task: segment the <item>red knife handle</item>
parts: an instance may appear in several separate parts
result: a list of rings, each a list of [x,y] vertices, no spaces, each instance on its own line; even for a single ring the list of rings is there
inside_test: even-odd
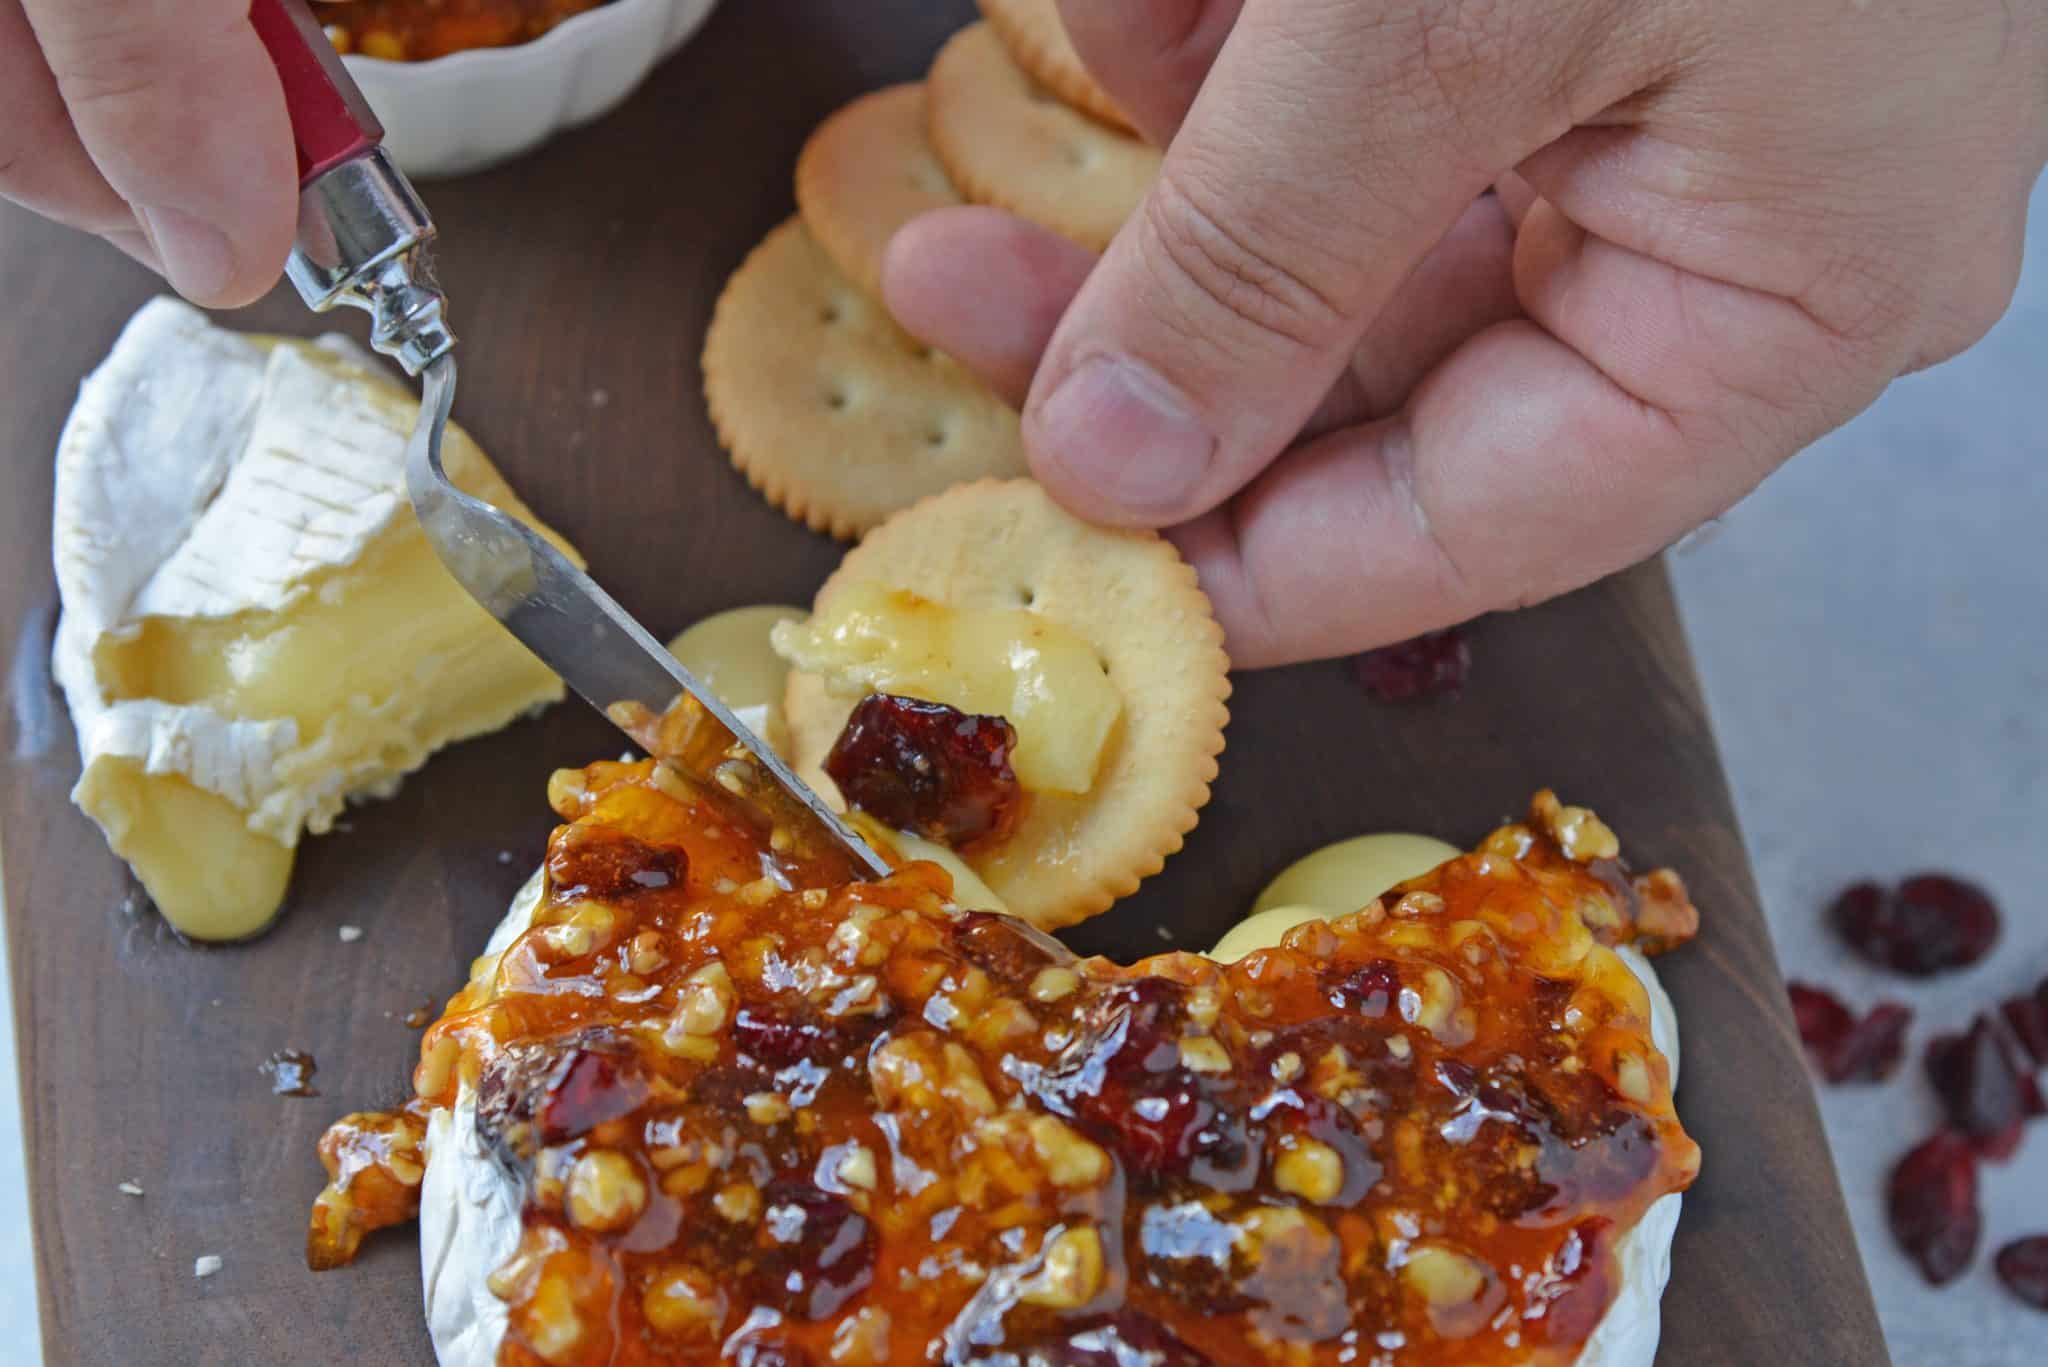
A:
[[[340,164],[367,153],[381,142],[384,130],[346,70],[339,55],[304,0],[250,0],[250,19],[278,70],[294,134],[301,187]]]

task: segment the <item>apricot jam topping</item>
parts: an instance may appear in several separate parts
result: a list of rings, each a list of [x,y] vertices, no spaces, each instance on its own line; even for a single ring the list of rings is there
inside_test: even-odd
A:
[[[1227,965],[1171,953],[1129,967],[1077,957],[1008,918],[953,908],[942,870],[914,863],[881,882],[810,886],[764,839],[652,761],[558,773],[544,892],[530,927],[476,970],[423,1041],[414,1102],[391,1116],[348,1116],[321,1144],[331,1177],[308,1234],[315,1266],[345,1261],[364,1231],[406,1216],[428,1112],[471,1099],[478,1135],[523,1195],[521,1241],[486,1284],[510,1309],[500,1363],[1287,1363],[1569,1363],[1617,1293],[1617,1246],[1653,1201],[1690,1183],[1699,1155],[1676,1118],[1643,987],[1608,945],[1684,940],[1697,922],[1674,875],[1628,879],[1598,818],[1539,793],[1530,819],[1351,915],[1296,927],[1280,945]]]

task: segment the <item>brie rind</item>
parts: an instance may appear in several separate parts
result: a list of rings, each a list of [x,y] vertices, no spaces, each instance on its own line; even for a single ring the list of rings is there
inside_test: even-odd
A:
[[[455,1110],[436,1109],[429,1118],[419,1216],[425,1312],[439,1367],[493,1367],[509,1321],[507,1306],[487,1288],[486,1279],[516,1253],[522,1232],[520,1190],[485,1147],[475,1127],[475,1095],[466,1082],[461,1085]],[[1671,1250],[1682,1198],[1674,1192],[1658,1199],[1616,1244],[1620,1272],[1616,1299],[1580,1351],[1577,1367],[1653,1367],[1661,1331],[1660,1300],[1669,1276]],[[1616,951],[1642,984],[1651,1002],[1651,1036],[1668,1060],[1674,1089],[1679,1075],[1679,1041],[1674,1007],[1648,960],[1631,947]],[[520,890],[483,952],[492,961],[529,927],[540,902],[543,878],[539,872]]]
[[[258,930],[277,906],[300,832],[326,830],[351,797],[386,794],[440,744],[495,728],[563,694],[559,682],[465,596],[428,549],[405,497],[404,457],[418,403],[364,352],[338,336],[314,344],[238,336],[181,302],[159,297],[132,317],[105,361],[85,381],[58,445],[52,545],[62,608],[52,666],[70,706],[84,767],[73,797],[136,870],[167,917],[188,934],[221,939]],[[457,483],[533,522],[472,441],[451,427],[445,455]]]

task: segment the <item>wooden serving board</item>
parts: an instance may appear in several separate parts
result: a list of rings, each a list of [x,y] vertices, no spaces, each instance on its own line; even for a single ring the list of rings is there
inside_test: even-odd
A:
[[[158,283],[107,249],[0,205],[0,640],[12,665],[0,741],[0,823],[43,1329],[52,1364],[428,1363],[411,1232],[380,1236],[353,1269],[315,1276],[301,1262],[306,1208],[321,1181],[313,1144],[330,1119],[401,1097],[419,1037],[401,1018],[452,990],[544,846],[548,771],[618,751],[620,738],[578,703],[438,756],[392,800],[353,811],[346,830],[305,843],[283,920],[255,943],[211,950],[177,943],[66,795],[78,772],[73,737],[46,667],[55,604],[47,538],[52,451],[77,383]],[[1123,906],[1071,935],[1077,947],[1122,956],[1210,944],[1286,861],[1329,840],[1373,829],[1416,829],[1468,844],[1547,784],[1608,817],[1636,862],[1682,869],[1705,916],[1701,940],[1663,965],[1686,1035],[1680,1109],[1706,1155],[1677,1236],[1663,1362],[1879,1364],[1885,1356],[1670,589],[1654,564],[1535,610],[1478,625],[1472,682],[1462,700],[1395,709],[1368,702],[1336,663],[1241,677],[1217,793],[1188,849]],[[790,169],[807,130],[857,92],[919,75],[944,36],[971,15],[967,3],[734,0],[620,112],[510,167],[426,190],[446,241],[442,269],[468,356],[457,412],[533,506],[582,546],[599,578],[659,634],[740,602],[806,601],[840,552],[770,511],[722,459],[705,414],[696,359],[704,327],[726,273],[791,208]],[[318,1099],[274,1097],[258,1064],[280,1047],[316,1055]],[[282,290],[230,324],[310,334],[316,323]],[[219,1274],[196,1281],[193,1260],[221,1256]]]

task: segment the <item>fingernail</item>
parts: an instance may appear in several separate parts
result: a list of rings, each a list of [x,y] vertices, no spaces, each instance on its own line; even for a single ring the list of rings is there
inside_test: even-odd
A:
[[[172,285],[187,297],[201,302],[224,293],[232,280],[234,265],[232,249],[225,234],[215,227],[179,209],[166,206],[142,206],[136,211]]]
[[[1145,367],[1120,356],[1095,356],[1084,361],[1036,408],[1030,420],[1032,446],[1115,507],[1135,515],[1179,512],[1210,466],[1217,444],[1176,389]]]

